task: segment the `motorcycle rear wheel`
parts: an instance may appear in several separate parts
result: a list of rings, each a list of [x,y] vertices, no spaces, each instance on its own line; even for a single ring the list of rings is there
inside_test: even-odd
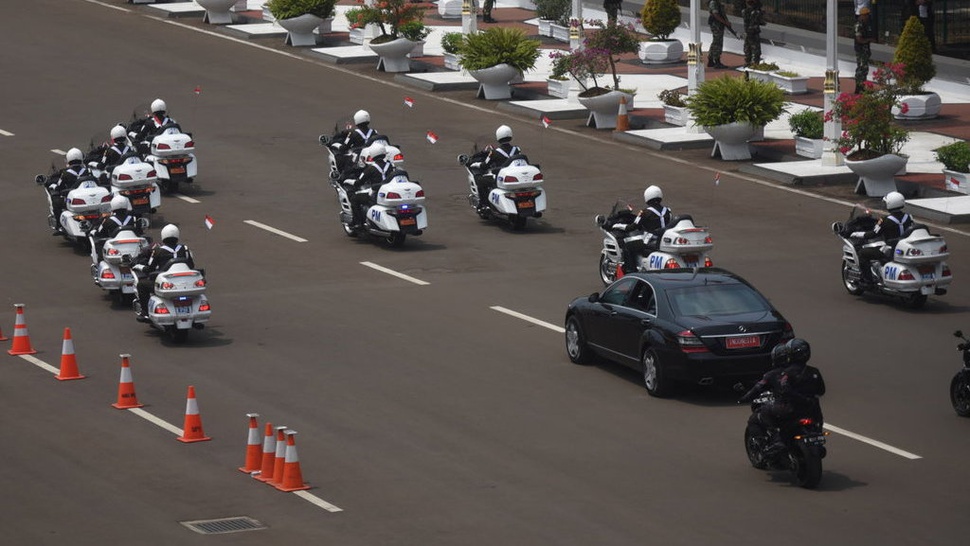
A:
[[[843,260],[841,272],[843,284],[849,294],[856,296],[860,295],[865,291],[861,287],[858,281],[853,280],[849,278],[849,263]]]
[[[616,270],[610,271],[610,261],[606,255],[601,254],[599,262],[599,272],[601,280],[605,286],[610,284],[616,280]]]
[[[527,224],[527,217],[516,215],[509,217],[509,221],[513,230],[518,231],[524,230]]]
[[[970,373],[960,372],[954,376],[951,382],[950,389],[950,393],[951,403],[958,416],[965,417],[970,417]]]
[[[925,294],[917,293],[910,296],[906,299],[906,303],[909,308],[914,309],[918,309],[923,307],[926,302],[928,298]]]
[[[767,437],[761,428],[749,423],[745,429],[744,440],[746,453],[749,461],[754,468],[762,470],[768,468],[769,464],[763,454],[763,448],[767,441]]]
[[[173,342],[177,344],[185,343],[188,337],[189,329],[179,329],[171,325],[168,329],[168,333]]]
[[[799,444],[797,450],[789,452],[789,459],[790,469],[795,483],[800,487],[808,489],[813,489],[817,487],[821,479],[822,470],[821,457],[817,451],[803,445]]]
[[[384,238],[385,242],[388,246],[392,248],[396,248],[401,247],[404,243],[406,239],[406,234],[398,232],[394,232]]]

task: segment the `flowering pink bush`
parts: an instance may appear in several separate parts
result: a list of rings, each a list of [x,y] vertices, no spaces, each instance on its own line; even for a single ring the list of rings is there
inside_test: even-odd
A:
[[[874,71],[873,80],[865,82],[865,90],[860,94],[842,93],[836,100],[832,110],[825,113],[825,120],[838,119],[842,125],[842,134],[835,142],[841,153],[851,160],[862,160],[899,152],[902,146],[909,138],[908,131],[897,124],[891,111],[893,106],[897,104],[901,91],[897,83],[904,78],[904,66],[900,64],[887,64]],[[908,111],[908,105],[902,104],[899,108],[904,112]]]

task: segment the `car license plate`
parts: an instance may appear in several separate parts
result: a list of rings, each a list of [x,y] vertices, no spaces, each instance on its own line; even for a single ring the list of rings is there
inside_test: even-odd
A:
[[[921,275],[921,280],[931,280],[935,279],[935,266],[919,266],[918,270]]]
[[[172,167],[169,169],[171,174],[182,174],[186,173],[186,168],[184,167]]]
[[[139,198],[136,198],[131,201],[132,205],[144,205],[149,203],[149,198],[147,197],[143,197]]]
[[[737,336],[735,337],[730,337],[726,339],[726,347],[729,349],[736,349],[758,347],[760,346],[760,336]]]
[[[812,445],[821,445],[825,444],[825,439],[824,435],[814,435],[812,436],[803,436],[802,440],[805,444]]]
[[[521,209],[534,208],[535,206],[534,201],[530,200],[526,201],[521,201],[517,203],[517,208]]]
[[[411,226],[416,224],[416,219],[412,217],[407,217],[409,218],[404,218],[400,219],[399,224],[402,226]]]
[[[191,310],[192,310],[191,306],[176,306],[176,314],[179,315],[186,315],[191,314]]]

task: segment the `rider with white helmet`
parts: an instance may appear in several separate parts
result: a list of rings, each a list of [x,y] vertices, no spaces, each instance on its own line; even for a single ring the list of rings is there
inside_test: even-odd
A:
[[[352,207],[354,226],[363,224],[364,209],[373,203],[373,198],[377,190],[389,177],[394,170],[393,165],[386,157],[386,147],[382,141],[377,141],[360,152],[366,164],[354,184],[354,193],[350,196]],[[365,193],[359,190],[369,190]]]
[[[172,261],[177,259],[185,260],[189,267],[195,269],[194,260],[191,252],[186,245],[180,244],[180,230],[175,224],[168,224],[162,228],[161,233],[162,245],[155,244],[140,255],[137,260],[138,265],[133,268],[138,272],[138,281],[137,288],[141,311],[137,319],[142,322],[148,322],[148,302],[153,286],[155,277],[166,270],[170,266]]]
[[[488,197],[491,191],[496,185],[495,177],[500,169],[506,165],[512,157],[522,154],[521,149],[511,143],[513,136],[513,130],[507,125],[500,125],[495,132],[495,137],[497,144],[493,147],[478,161],[473,162],[469,166],[476,175],[476,183],[479,194],[479,210],[487,209]]]
[[[92,256],[96,259],[100,259],[103,242],[114,237],[122,230],[130,230],[141,236],[142,229],[136,217],[131,214],[132,207],[128,198],[117,193],[111,200],[110,205],[112,214],[101,221],[100,225],[91,231],[90,236],[92,247]]]
[[[670,224],[672,214],[670,209],[662,204],[663,192],[659,186],[651,185],[644,190],[643,197],[646,207],[640,211],[632,220],[628,217],[616,220],[611,229],[620,232],[642,231],[649,233],[653,236],[646,244],[650,248],[658,245],[660,237]],[[636,271],[636,256],[624,246],[623,250],[624,256],[624,271],[631,272]],[[620,237],[621,242],[624,237]]]
[[[913,225],[913,220],[910,215],[904,212],[905,202],[904,196],[895,190],[887,194],[883,199],[889,214],[878,221],[874,228],[870,231],[858,231],[850,234],[850,238],[858,240],[859,245],[876,240],[882,240],[892,250],[898,242]],[[873,260],[881,262],[885,258],[884,249],[874,246],[865,246],[859,251],[860,267],[864,283],[873,281],[870,264]]]
[[[121,125],[116,125],[110,129],[110,144],[105,150],[98,165],[109,174],[114,167],[122,162],[125,156],[136,153],[135,149],[129,144],[125,127]]]
[[[162,99],[158,98],[151,103],[150,109],[151,111],[146,118],[129,128],[129,134],[135,142],[150,142],[161,130],[165,125],[176,123],[174,119],[170,118],[167,114],[167,105]]]
[[[369,112],[365,110],[358,110],[353,116],[354,128],[349,131],[345,140],[345,145],[351,149],[359,149],[367,145],[371,139],[378,134],[370,125],[371,118]]]
[[[79,149],[75,147],[69,149],[65,156],[66,166],[48,179],[47,188],[52,197],[52,214],[55,218],[59,217],[65,207],[64,200],[66,193],[76,188],[83,178],[89,178],[94,176],[84,163],[84,153]],[[63,233],[59,223],[53,235]]]

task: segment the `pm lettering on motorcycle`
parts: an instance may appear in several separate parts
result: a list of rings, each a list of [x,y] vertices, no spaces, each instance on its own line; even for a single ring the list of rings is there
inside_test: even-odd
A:
[[[884,277],[887,279],[896,279],[898,275],[898,268],[894,266],[885,266]]]
[[[381,215],[381,211],[377,209],[371,209],[370,214],[372,220],[376,222],[380,222]]]
[[[657,255],[651,255],[649,258],[649,265],[650,269],[662,269],[664,264],[664,260],[663,256]]]

